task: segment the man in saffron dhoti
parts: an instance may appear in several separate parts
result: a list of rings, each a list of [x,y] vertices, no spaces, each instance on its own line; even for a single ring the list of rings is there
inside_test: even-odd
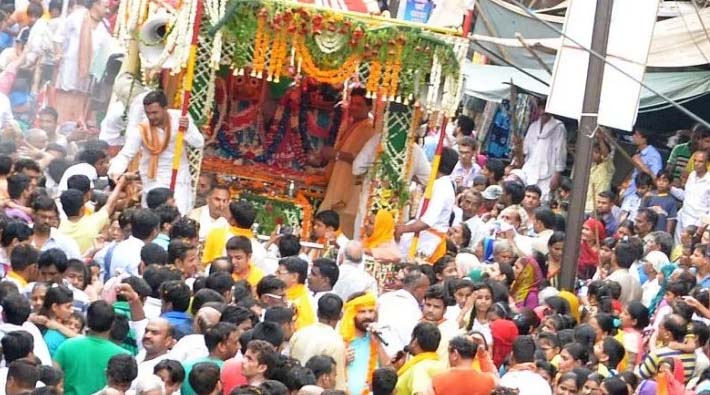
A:
[[[348,238],[352,238],[355,219],[358,208],[362,185],[357,183],[353,171],[353,161],[368,140],[375,135],[375,131],[372,120],[369,115],[373,100],[366,98],[366,91],[361,88],[354,88],[351,92],[348,107],[348,111],[351,118],[350,124],[346,129],[341,131],[333,150],[333,157],[329,165],[330,175],[329,183],[323,200],[318,211],[331,210],[338,212],[340,220],[340,229]]]
[[[188,146],[198,149],[204,147],[204,138],[189,117],[181,117],[179,110],[167,109],[167,99],[163,91],[154,91],[147,94],[143,101],[144,108],[147,120],[127,130],[125,144],[117,156],[112,159],[108,172],[110,177],[115,178],[126,171],[129,163],[140,150],[142,154],[139,167],[143,188],[144,198],[148,191],[158,187],[170,187],[175,144],[179,127],[185,127],[184,143]],[[193,207],[193,197],[187,152],[184,148],[181,155],[175,186],[174,193],[177,206],[182,215],[186,215]]]

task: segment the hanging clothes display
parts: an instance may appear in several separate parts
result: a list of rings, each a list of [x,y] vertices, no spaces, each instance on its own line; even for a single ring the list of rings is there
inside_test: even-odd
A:
[[[510,104],[508,100],[503,100],[497,109],[492,122],[488,133],[486,145],[485,145],[487,154],[489,158],[502,158],[507,159],[510,151],[510,143],[511,121],[509,113],[510,109]]]

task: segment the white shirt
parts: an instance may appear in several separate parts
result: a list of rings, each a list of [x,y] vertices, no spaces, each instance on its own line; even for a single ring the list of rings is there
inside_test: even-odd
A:
[[[14,120],[14,116],[13,116],[11,104],[8,97],[4,94],[0,92],[0,125],[3,125],[8,122]]]
[[[382,337],[390,344],[384,348],[389,355],[393,356],[404,348],[411,340],[412,331],[422,317],[421,310],[419,304],[412,294],[402,288],[400,290],[389,292],[382,295],[378,298],[378,325],[382,330]]]
[[[34,342],[33,354],[38,358],[39,358],[43,365],[52,366],[52,360],[47,346],[40,331],[33,323],[26,321],[20,326],[8,323],[4,323],[0,324],[0,338],[4,337],[6,333],[22,330],[26,331],[32,335]]]
[[[58,74],[56,80],[56,88],[67,91],[78,90],[76,91],[87,92],[89,87],[89,80],[79,78],[79,69],[80,35],[82,25],[88,12],[85,7],[77,7],[67,17],[63,22],[54,36],[54,42],[63,47],[63,56],[58,69]],[[99,23],[97,23],[92,32],[91,49],[92,57],[99,53],[105,45],[110,45],[112,38],[110,33],[107,28],[108,24],[103,20]]]
[[[98,179],[98,175],[96,169],[91,165],[87,163],[78,163],[73,165],[66,169],[61,178],[59,182],[57,190],[58,196],[64,191],[68,190],[67,182],[70,177],[76,175],[84,175],[88,177],[91,183],[91,186],[93,189],[94,181]]]
[[[113,102],[108,106],[106,114],[100,125],[99,139],[104,141],[113,146],[122,146],[125,142],[125,135],[124,131],[137,126],[141,122],[146,120],[143,104],[142,105],[143,98],[150,92],[146,92],[135,96],[131,102],[128,112],[125,111],[125,104],[119,100]]]
[[[204,341],[204,335],[200,334],[192,334],[182,337],[168,354],[168,359],[173,359],[182,362],[189,360],[206,357],[209,355],[207,348]]]
[[[499,384],[501,386],[520,390],[519,395],[551,395],[551,389],[549,383],[538,374],[531,371],[523,370],[525,371],[514,371],[506,373],[501,379]]]
[[[466,188],[472,187],[475,176],[479,174],[481,169],[474,159],[472,162],[470,169],[466,170],[463,165],[461,161],[459,160],[453,170],[450,177],[455,181],[459,177],[463,178],[462,179],[461,185]]]
[[[366,291],[373,292],[374,294],[378,294],[378,287],[377,282],[374,277],[365,271],[364,268],[358,266],[358,265],[347,262],[339,266],[339,276],[338,280],[334,286],[332,292],[336,294],[344,301],[345,301],[354,293]]]
[[[171,130],[170,135],[170,142],[165,150],[159,155],[155,179],[148,178],[148,171],[151,155],[143,143],[140,131],[138,126],[129,128],[126,133],[126,143],[116,157],[112,159],[108,172],[109,176],[115,177],[125,172],[130,162],[140,150],[142,154],[139,167],[143,188],[144,197],[150,190],[159,187],[170,187],[173,159],[177,132],[179,128],[180,111],[169,109],[168,113],[170,117]],[[192,183],[187,156],[187,147],[184,147],[181,154],[180,163],[177,175],[174,195],[178,209],[185,216],[192,208],[193,200]],[[188,146],[198,149],[204,147],[204,138],[191,119],[184,135],[184,143]],[[162,140],[166,132],[161,128],[156,128]]]
[[[451,217],[455,207],[456,199],[455,189],[453,181],[450,176],[444,176],[437,179],[434,183],[432,196],[429,202],[428,209],[419,219],[435,231],[445,234],[450,226]],[[426,256],[431,256],[438,246],[441,241],[440,237],[433,233],[428,231],[422,231],[420,235],[417,252]],[[404,254],[408,254],[414,233],[407,233],[401,236],[400,247]],[[421,202],[417,211],[421,213]]]
[[[522,169],[525,174],[526,182],[529,185],[537,184],[539,180],[545,180],[551,178],[555,172],[561,172],[565,170],[566,166],[567,147],[566,132],[564,124],[555,118],[552,118],[541,127],[541,119],[537,120],[530,125],[525,136],[523,147],[525,158],[525,162]]]
[[[120,242],[115,248],[112,255],[112,259],[110,263],[110,277],[126,273],[132,275],[139,275],[138,270],[141,260],[140,254],[142,249],[145,244],[142,240],[138,239],[131,235],[128,239]]]
[[[710,172],[707,172],[702,178],[698,178],[697,173],[694,171],[689,174],[681,200],[683,200],[683,206],[681,210],[683,214],[699,220],[702,217],[710,214]],[[693,225],[690,223],[685,223],[684,226]]]
[[[160,317],[161,313],[162,305],[162,300],[148,296],[145,303],[143,307],[144,311],[145,317],[149,319],[155,319]]]
[[[209,214],[209,206],[205,205],[194,209],[190,213],[189,217],[199,222],[200,226],[199,233],[199,240],[205,240],[210,231],[216,228],[225,228],[229,227],[228,221],[223,217],[214,218]]]
[[[131,389],[135,390],[138,380],[143,377],[153,375],[153,371],[155,366],[162,361],[168,358],[168,353],[161,355],[150,360],[145,361],[146,352],[143,348],[136,357],[136,361],[138,364],[138,372],[136,377],[133,381],[131,385]]]

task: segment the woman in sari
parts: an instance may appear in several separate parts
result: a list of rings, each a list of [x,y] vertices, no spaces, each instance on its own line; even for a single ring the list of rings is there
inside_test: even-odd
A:
[[[600,241],[606,238],[605,225],[600,221],[593,218],[589,218],[584,223],[582,229],[582,237],[578,265],[578,275],[580,279],[587,280],[592,278],[596,271],[599,261]]]
[[[402,253],[394,239],[394,230],[395,226],[394,217],[391,212],[384,210],[380,210],[374,215],[369,215],[365,223],[365,237],[363,241],[363,245],[366,254],[372,256],[375,260],[385,262],[399,262],[402,258]]]
[[[514,267],[515,275],[515,279],[511,287],[511,293],[515,303],[518,308],[528,308],[532,309],[538,306],[538,293],[544,281],[544,277],[538,264],[534,258],[530,257],[521,257],[515,263]]]

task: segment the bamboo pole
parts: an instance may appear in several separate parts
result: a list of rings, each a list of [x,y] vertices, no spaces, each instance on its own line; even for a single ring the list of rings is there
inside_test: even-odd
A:
[[[193,85],[195,65],[196,61],[199,33],[202,19],[203,5],[203,0],[190,0],[198,2],[195,14],[195,20],[193,26],[192,40],[183,85],[184,88],[181,106],[181,117],[188,116],[189,107]],[[174,191],[183,148],[184,135],[186,130],[183,126],[180,126],[176,137],[175,148],[173,159],[172,170],[170,185],[170,189]]]
[[[436,149],[435,155],[432,161],[430,176],[426,187],[421,209],[417,216],[417,219],[421,218],[427,210],[433,193],[433,185],[436,180],[442,154],[448,119],[445,115],[440,128],[439,140]],[[414,235],[408,254],[409,258],[415,258],[419,240],[419,231]]]

